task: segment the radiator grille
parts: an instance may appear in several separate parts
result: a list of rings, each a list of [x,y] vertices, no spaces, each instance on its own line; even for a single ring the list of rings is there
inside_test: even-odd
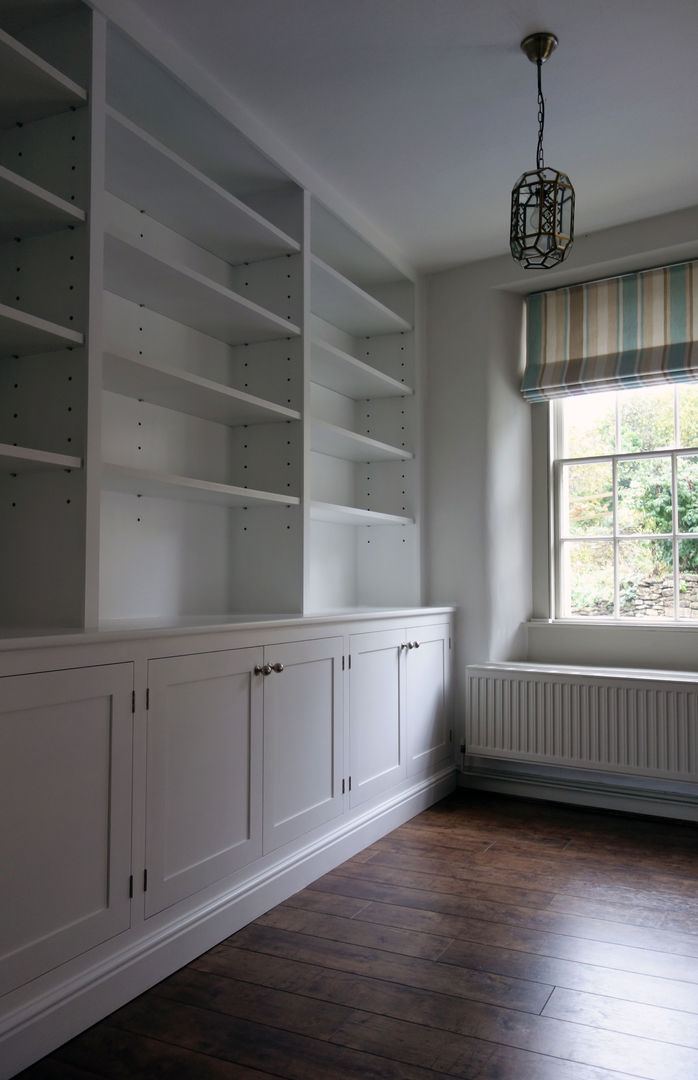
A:
[[[467,668],[466,749],[471,754],[688,780],[698,778],[698,683],[668,673],[666,678],[647,678],[623,672],[554,669],[525,665],[485,665]]]

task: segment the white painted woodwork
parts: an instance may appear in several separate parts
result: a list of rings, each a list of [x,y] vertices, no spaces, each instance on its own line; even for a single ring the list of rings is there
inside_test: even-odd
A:
[[[105,287],[120,296],[138,303],[143,303],[164,315],[229,343],[265,340],[283,335],[293,336],[299,333],[299,327],[184,265],[163,259],[144,243],[107,234],[105,238]]]
[[[147,715],[147,808],[146,867],[148,872],[145,910],[147,917],[227,876],[261,854],[262,838],[262,683],[252,670],[263,659],[260,647],[151,660],[148,665],[149,707]]]
[[[74,224],[82,223],[85,219],[85,212],[60,197],[0,165],[0,241],[38,235]]]
[[[412,394],[410,387],[330,343],[314,337],[312,341],[312,378],[313,382],[356,400],[375,397],[389,397]]]
[[[320,419],[313,419],[311,426],[311,447],[313,451],[348,460],[360,462],[387,461],[396,461],[413,458],[413,454],[399,447],[391,445]]]
[[[27,123],[84,104],[87,96],[85,90],[0,28],[0,128],[10,127],[18,122]]]
[[[356,806],[373,799],[395,786],[406,777],[407,756],[405,738],[405,672],[402,656],[405,633],[401,630],[390,630],[350,636],[349,643],[351,662],[349,693],[350,709],[349,758],[348,771],[351,778],[351,805]]]
[[[343,729],[342,669],[342,640],[339,636],[318,640],[265,647],[264,663],[283,665],[283,671],[258,676],[264,691],[264,852],[268,852],[330,821],[343,811],[341,776]]]
[[[278,505],[298,505],[299,501],[297,497],[242,488],[188,477],[155,472],[151,470],[132,468],[105,461],[103,469],[104,484],[106,489],[159,498],[172,498],[230,507],[244,507],[251,504]]]
[[[0,831],[0,995],[129,928],[130,922],[131,789],[133,665],[127,662],[0,678],[0,810],[4,827]]]
[[[299,412],[192,373],[178,370],[160,363],[104,353],[103,384],[107,390],[218,423],[231,426],[289,420],[299,420],[301,416]]]
[[[448,759],[452,750],[451,738],[450,655],[450,629],[448,624],[406,630],[406,641],[412,643],[414,648],[403,650],[406,685],[407,777],[421,773]]]
[[[380,334],[411,330],[410,323],[315,255],[311,259],[311,305],[314,314],[351,334]]]
[[[347,525],[359,525],[396,526],[413,524],[413,519],[409,517],[382,513],[344,505],[332,504],[314,500],[311,506],[311,518],[314,520]]]
[[[38,450],[26,447],[19,447],[6,444],[0,444],[0,470],[4,472],[19,473],[57,469],[78,469],[82,467],[82,460],[78,457]]]
[[[109,107],[107,111],[107,188],[119,198],[135,206],[200,246],[233,264],[269,258],[299,250],[300,245],[294,240],[130,120]]]
[[[80,345],[83,341],[82,333],[4,304],[0,303],[0,351],[3,356],[20,355],[31,355],[46,351],[55,351],[70,345]]]

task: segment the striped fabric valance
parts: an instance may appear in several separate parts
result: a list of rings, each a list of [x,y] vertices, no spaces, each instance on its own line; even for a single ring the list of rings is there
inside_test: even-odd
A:
[[[686,263],[531,295],[527,300],[527,354],[522,393],[527,400],[535,402],[568,395],[666,382],[698,380],[698,261]]]

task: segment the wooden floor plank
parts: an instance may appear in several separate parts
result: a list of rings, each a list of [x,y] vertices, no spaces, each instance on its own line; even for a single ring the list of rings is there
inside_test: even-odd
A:
[[[564,1080],[691,1080],[698,1075],[698,830],[678,823],[459,791],[370,846],[22,1074],[25,1080],[185,1080]]]

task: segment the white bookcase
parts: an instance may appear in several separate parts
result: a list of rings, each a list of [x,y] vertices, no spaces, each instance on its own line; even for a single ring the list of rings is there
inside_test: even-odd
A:
[[[295,182],[222,116],[121,32],[78,0],[0,0],[0,497],[4,503],[0,622],[10,629],[157,622],[270,613],[288,615],[361,607],[417,605],[422,601],[419,567],[419,413],[415,327],[415,283]]]

